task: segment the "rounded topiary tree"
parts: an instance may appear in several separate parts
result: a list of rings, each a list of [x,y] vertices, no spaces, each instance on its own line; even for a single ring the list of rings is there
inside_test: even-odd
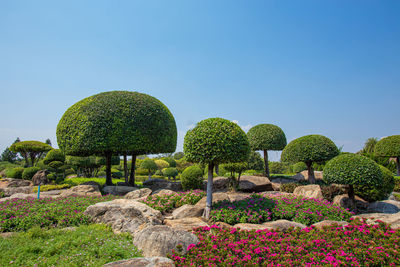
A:
[[[308,135],[296,139],[290,142],[285,148],[282,153],[281,158],[282,162],[287,162],[294,163],[303,162],[307,165],[308,173],[308,179],[311,183],[315,183],[314,171],[312,167],[312,162],[320,162],[329,160],[338,155],[339,151],[336,145],[328,138],[324,136],[320,135]]]
[[[268,150],[280,150],[284,149],[287,143],[285,135],[281,128],[275,125],[271,124],[260,124],[253,127],[249,130],[247,134],[250,145],[252,150],[262,150],[264,154],[264,160],[265,174],[268,178],[270,175],[269,171],[268,158]]]
[[[197,189],[201,189],[203,185],[203,171],[199,166],[195,165],[187,167],[182,173],[181,176],[181,180],[182,186],[184,190]]]
[[[323,178],[327,183],[343,184],[349,186],[348,194],[354,205],[354,185],[363,186],[375,187],[383,183],[383,179],[382,172],[378,164],[374,161],[364,156],[359,155],[355,154],[347,153],[346,154],[342,154],[334,158],[327,163],[324,169],[324,173]]]
[[[251,151],[249,155],[249,157],[247,161],[247,169],[250,170],[255,170],[259,171],[264,170],[264,164],[263,160],[258,152],[254,151]]]
[[[163,158],[163,160],[169,163],[169,167],[176,167],[177,165],[176,161],[174,161],[176,160],[170,157],[165,157],[167,158]]]
[[[44,153],[51,150],[52,148],[51,146],[45,143],[38,141],[20,141],[22,142],[15,143],[10,147],[10,151],[19,153],[24,157],[26,165],[29,166],[35,166],[36,164],[36,159],[40,159],[43,153]],[[29,158],[31,162],[29,165]]]
[[[158,168],[158,170],[162,171],[164,168],[168,168],[170,166],[168,162],[164,160],[160,159],[154,161]]]
[[[228,120],[220,118],[209,118],[198,123],[193,129],[188,131],[184,139],[184,153],[187,160],[193,162],[204,164],[208,164],[207,200],[203,216],[208,219],[211,211],[212,205],[213,168],[217,164],[229,162],[241,162],[247,160],[250,150],[250,146],[246,135],[242,129],[236,124]]]
[[[52,149],[47,153],[45,158],[44,159],[44,164],[48,165],[50,163],[54,161],[58,161],[63,162],[65,161],[65,156],[63,152],[59,149]]]
[[[162,170],[164,176],[166,176],[169,180],[172,177],[175,181],[177,174],[178,176],[178,170],[174,167],[169,167]]]
[[[397,174],[399,177],[400,175],[400,135],[392,135],[394,136],[390,136],[383,138],[376,143],[374,151],[376,156],[383,156],[394,157],[396,158]]]
[[[177,132],[175,120],[168,108],[154,97],[142,93],[125,91],[112,91],[98,94],[84,99],[71,106],[64,114],[57,127],[57,141],[60,148],[68,155],[82,156],[101,155],[106,156],[106,185],[112,184],[111,177],[111,158],[113,154],[117,155],[126,152],[132,155],[131,173],[129,183],[134,186],[134,175],[136,155],[175,152],[177,137]]]
[[[156,171],[158,168],[156,164],[153,160],[147,158],[143,160],[140,166],[140,168],[148,170],[148,179],[152,179],[151,178],[152,173]]]

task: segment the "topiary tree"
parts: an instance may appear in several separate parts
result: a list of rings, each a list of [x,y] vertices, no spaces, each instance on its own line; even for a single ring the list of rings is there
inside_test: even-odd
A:
[[[22,179],[27,180],[32,180],[32,177],[41,169],[38,167],[27,167],[29,168],[25,168],[22,173]]]
[[[177,152],[175,153],[174,153],[173,157],[175,160],[179,160],[183,158],[184,157],[184,153],[182,152]]]
[[[59,149],[53,149],[49,151],[44,159],[43,163],[47,165],[51,162],[56,161],[64,162],[65,160],[65,156],[63,152]]]
[[[221,166],[227,171],[231,173],[230,176],[231,188],[235,191],[239,190],[238,189],[241,174],[247,169],[247,162],[238,162],[234,163],[226,163]],[[236,180],[235,173],[239,174],[238,175],[238,177]]]
[[[249,155],[249,157],[247,161],[248,162],[247,169],[250,170],[255,170],[259,171],[264,170],[264,164],[263,160],[261,156],[258,152],[254,151],[251,151]]]
[[[67,156],[65,162],[69,165],[70,165],[74,166],[77,170],[78,177],[79,176],[83,175],[82,174],[86,177],[93,177],[97,176],[100,167],[106,164],[106,158],[104,157],[89,156],[89,157]],[[112,156],[111,161],[111,165],[115,165],[119,164],[120,160],[118,156]]]
[[[51,146],[42,142],[38,141],[21,141],[23,142],[14,143],[10,148],[11,151],[20,153],[25,159],[27,166],[35,166],[36,162],[36,159],[39,159],[43,153],[51,150],[52,148]],[[29,163],[29,158],[31,162]]]
[[[129,180],[130,185],[134,185],[134,176],[136,156],[144,154],[152,154],[175,151],[177,138],[177,132],[175,120],[168,108],[154,97],[137,92],[119,91],[112,91],[98,94],[84,99],[71,106],[64,114],[57,127],[57,141],[59,146],[66,154],[78,156],[102,155],[106,157],[106,184],[111,186],[111,158],[113,154],[118,155],[128,150],[132,157],[131,173]]]
[[[345,153],[347,154],[342,154],[334,158],[327,163],[324,169],[324,173],[323,178],[326,182],[332,184],[331,183],[348,185],[348,195],[352,202],[354,207],[354,185],[361,186],[376,187],[383,182],[382,172],[378,164],[374,161],[366,157],[357,154]]]
[[[160,159],[154,161],[157,166],[158,170],[162,171],[164,168],[168,168],[169,167],[169,163],[167,161]]]
[[[203,188],[203,173],[202,169],[198,166],[196,165],[195,165],[187,167],[182,173],[181,176],[181,183],[184,190],[199,189]]]
[[[396,161],[397,175],[400,176],[400,135],[394,135],[383,138],[376,143],[374,153],[378,156],[382,156],[395,157]]]
[[[250,146],[246,135],[238,125],[228,120],[220,118],[211,118],[202,121],[197,124],[196,127],[186,133],[184,140],[184,153],[188,161],[200,163],[204,164],[208,164],[207,200],[203,216],[208,219],[212,206],[213,169],[215,165],[222,163],[247,161],[250,150]]]
[[[308,135],[296,139],[292,141],[286,146],[281,155],[281,160],[284,162],[288,162],[292,163],[303,162],[307,165],[308,173],[308,179],[310,183],[314,184],[315,180],[314,171],[312,167],[312,162],[320,162],[329,160],[338,155],[339,151],[336,145],[328,138],[324,136],[320,135]]]
[[[148,175],[149,175],[148,179],[151,179],[151,176],[154,171],[158,170],[158,168],[156,164],[153,160],[149,159],[144,159],[146,160],[143,160],[140,166],[140,168],[148,170]]]
[[[167,162],[168,162],[170,168],[171,167],[176,167],[177,165],[176,161],[172,158],[171,157],[167,157],[162,159]]]
[[[171,167],[163,169],[163,171],[162,171],[164,176],[168,177],[169,180],[172,177],[175,181],[177,174],[178,176],[178,170],[174,167]]]

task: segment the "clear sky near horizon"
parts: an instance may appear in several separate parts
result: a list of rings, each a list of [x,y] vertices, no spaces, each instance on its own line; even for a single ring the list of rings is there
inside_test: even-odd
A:
[[[22,140],[51,140],[56,147],[56,125],[66,109],[81,99],[103,91],[118,90],[131,90],[150,94],[163,102],[174,115],[178,129],[178,151],[182,151],[184,136],[187,130],[201,120],[211,117],[220,117],[237,121],[245,131],[259,123],[271,123],[280,126],[286,134],[288,141],[307,134],[321,134],[330,138],[345,151],[355,152],[361,149],[367,138],[400,134],[399,104],[400,92],[400,1],[316,1],[241,1],[173,1],[16,1],[0,0],[0,81],[1,103],[0,153],[18,137]],[[274,160],[279,160],[279,153],[273,152],[269,155]]]

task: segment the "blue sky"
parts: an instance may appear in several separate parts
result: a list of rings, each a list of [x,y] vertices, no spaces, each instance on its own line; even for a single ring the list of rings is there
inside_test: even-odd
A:
[[[367,138],[400,134],[399,103],[400,93],[400,1],[266,1],[191,1],[187,0],[175,1],[13,1],[1,0],[0,5],[0,81],[1,103],[0,151],[19,137],[23,140],[44,140],[48,138],[56,145],[55,131],[58,121],[67,108],[81,99],[100,92],[112,90],[132,90],[147,93],[161,100],[172,112],[176,120],[179,133],[177,151],[182,150],[183,138],[187,130],[198,121],[211,117],[220,117],[237,121],[245,130],[260,123],[274,123],[284,130],[289,141],[306,134],[322,134],[330,138],[345,151],[354,152],[360,150]],[[276,160],[280,154],[273,152],[269,155]]]

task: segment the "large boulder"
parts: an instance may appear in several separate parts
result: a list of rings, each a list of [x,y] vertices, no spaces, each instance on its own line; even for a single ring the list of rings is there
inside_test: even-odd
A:
[[[252,194],[248,193],[229,193],[228,196],[230,201],[238,201],[243,200],[247,198]]]
[[[24,194],[28,194],[32,193],[33,186],[21,186],[19,187],[8,187],[0,188],[0,192],[3,192],[4,196],[9,197],[7,196],[12,196],[12,195],[20,193]]]
[[[123,196],[128,193],[135,190],[138,190],[138,188],[129,186],[107,186],[103,187],[103,191],[107,194],[110,194],[114,195]]]
[[[140,189],[134,190],[130,192],[125,195],[125,199],[138,199],[145,198],[150,195],[151,195],[152,192],[151,189],[147,188],[142,188]]]
[[[92,221],[96,223],[103,223],[111,226],[111,227],[115,233],[126,232],[134,234],[143,229],[150,226],[162,224],[163,219],[160,211],[155,210],[143,203],[134,200],[124,199],[118,199],[111,201],[97,203],[88,207],[84,213],[92,218]]]
[[[20,193],[16,193],[11,196],[3,198],[0,199],[0,202],[3,202],[15,199],[36,199],[37,197],[37,193],[30,194]],[[49,194],[48,194],[40,194],[40,199],[49,198],[54,198],[57,197]],[[45,191],[44,193],[46,193]]]
[[[179,219],[191,217],[198,217],[202,215],[204,208],[205,207],[199,207],[194,205],[186,204],[176,209],[172,212],[172,217],[175,219]]]
[[[230,182],[229,178],[225,177],[219,177],[221,176],[213,178],[213,192],[225,192],[229,190],[229,186]],[[206,190],[207,182],[205,181],[203,190]]]
[[[79,185],[66,190],[64,190],[60,195],[60,197],[65,197],[76,196],[80,197],[84,196],[97,197],[101,196],[101,193],[99,187],[95,185]]]
[[[384,201],[379,201],[371,203],[368,206],[367,211],[371,213],[384,213],[391,214],[400,212],[400,202],[393,200],[386,200]]]
[[[243,223],[238,223],[240,224],[236,224],[232,227],[236,228],[240,228],[242,230],[263,230],[268,229],[266,230],[271,230],[274,228],[261,224]]]
[[[239,183],[239,190],[245,192],[258,192],[269,191],[273,191],[273,189],[272,185],[270,181],[267,177],[257,176],[248,176],[244,175],[246,176],[241,176]]]
[[[282,219],[280,220],[268,222],[263,223],[264,226],[267,226],[277,230],[279,229],[280,230],[285,231],[293,227],[303,229],[307,227],[306,225],[299,223]]]
[[[332,202],[334,205],[347,209],[352,209],[352,203],[350,199],[347,194],[341,194],[343,195],[339,195],[335,196]],[[357,209],[360,210],[367,210],[369,203],[366,201],[362,199],[357,196],[355,196],[355,200]]]
[[[150,188],[152,191],[156,191],[162,189],[169,189],[173,191],[181,191],[183,190],[182,186],[180,182],[173,182],[162,179],[157,178],[155,179],[150,179],[143,182],[143,186],[146,187]]]
[[[306,180],[309,181],[308,170],[306,170],[299,173],[298,173],[291,178],[298,181]],[[323,172],[321,171],[314,171],[314,175],[316,180],[322,180],[323,178]]]
[[[377,224],[378,220],[391,225],[391,228],[395,229],[400,228],[400,212],[392,214],[380,213],[373,213],[361,214],[353,216],[351,217],[353,218],[366,219],[367,224]]]
[[[154,192],[153,190],[152,195],[163,196],[175,194],[176,192],[172,190],[166,189],[160,189],[155,191]]]
[[[187,231],[192,231],[193,229],[198,227],[209,226],[208,224],[199,217],[193,217],[189,218],[184,218],[173,220],[167,220],[169,219],[164,220],[164,224],[171,227],[175,229]]]
[[[337,221],[329,220],[325,220],[316,223],[311,226],[313,226],[318,229],[321,230],[327,227],[332,227],[330,226],[336,225],[340,227],[342,227],[349,224],[345,221]]]
[[[226,200],[230,200],[229,195],[226,193],[221,192],[217,193],[213,193],[212,196],[212,203],[215,203],[219,201]],[[206,203],[206,198],[208,197],[204,196],[200,201],[195,204],[195,207],[198,208],[205,209]]]
[[[10,178],[0,179],[0,188],[5,188],[20,187],[24,187],[31,186],[32,184],[32,182],[27,180]]]
[[[313,198],[319,200],[323,200],[324,198],[321,189],[319,185],[312,184],[312,185],[299,186],[294,189],[293,193],[296,197],[297,196],[309,198]]]
[[[32,178],[33,185],[44,185],[48,183],[49,182],[47,178],[46,170],[41,170],[37,172],[36,172]]]
[[[182,245],[183,254],[187,251],[187,247],[191,244],[197,244],[199,240],[197,236],[187,231],[174,229],[168,226],[164,225],[157,225],[148,227],[140,231],[134,235],[133,243],[138,249],[142,250],[145,257],[149,257],[160,256],[164,257],[179,245]]]
[[[164,257],[137,257],[139,258],[134,258],[126,260],[122,260],[105,264],[103,267],[173,267],[175,266],[174,261],[168,258]]]

